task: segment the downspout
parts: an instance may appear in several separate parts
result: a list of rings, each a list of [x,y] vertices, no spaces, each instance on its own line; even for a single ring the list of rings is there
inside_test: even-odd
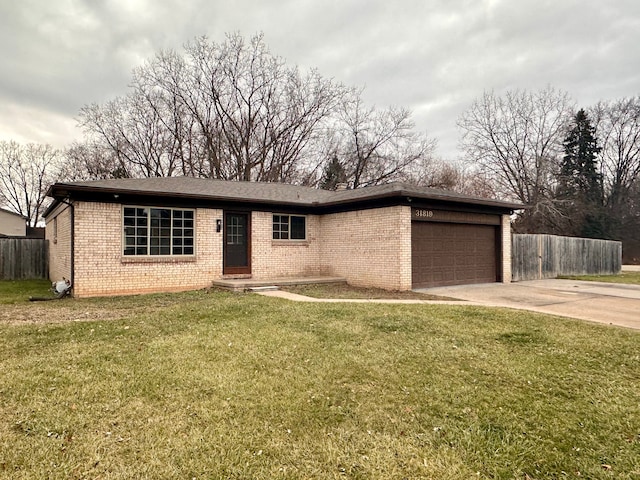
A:
[[[70,239],[70,275],[71,289],[73,293],[73,291],[75,284],[75,223],[74,206],[71,202],[66,199],[60,201],[70,207],[70,222],[71,226]]]

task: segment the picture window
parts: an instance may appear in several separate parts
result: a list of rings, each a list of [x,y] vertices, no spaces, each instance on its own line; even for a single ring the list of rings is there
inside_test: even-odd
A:
[[[123,211],[123,255],[128,256],[181,256],[194,254],[194,211],[180,209],[124,206]]]

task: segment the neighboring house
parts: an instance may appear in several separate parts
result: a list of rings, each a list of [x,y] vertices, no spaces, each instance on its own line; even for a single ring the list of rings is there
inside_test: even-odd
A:
[[[165,178],[121,179],[53,184],[47,194],[55,199],[45,213],[47,238],[50,244],[50,275],[52,280],[72,279],[75,296],[89,296],[184,290],[208,287],[215,280],[234,278],[264,280],[311,276],[340,276],[354,285],[400,290],[432,286],[492,282],[509,282],[511,278],[511,246],[510,215],[520,204],[464,196],[445,191],[414,187],[398,183],[350,190],[330,191],[277,183],[237,182],[181,177]]]
[[[16,213],[0,208],[0,237],[25,237],[27,232],[26,221],[26,217]]]

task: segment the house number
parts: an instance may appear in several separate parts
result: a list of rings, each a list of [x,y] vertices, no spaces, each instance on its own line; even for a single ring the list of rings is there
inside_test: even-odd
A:
[[[421,218],[431,218],[434,216],[434,212],[430,210],[420,209],[416,209],[415,212],[415,216]]]

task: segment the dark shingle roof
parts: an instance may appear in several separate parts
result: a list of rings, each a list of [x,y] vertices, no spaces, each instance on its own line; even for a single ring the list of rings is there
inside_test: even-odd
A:
[[[83,182],[56,183],[50,187],[48,194],[56,200],[49,210],[61,200],[69,196],[73,198],[77,194],[123,194],[157,196],[246,203],[259,203],[308,207],[329,207],[395,197],[399,198],[403,197],[493,207],[510,210],[525,208],[521,204],[468,196],[444,190],[417,187],[402,183],[393,183],[350,190],[330,191],[302,186],[279,183],[229,181],[184,177],[161,177],[159,178],[124,179],[113,179]]]
[[[158,177],[156,178],[124,179],[113,179],[83,182],[76,182],[56,184],[52,186],[48,194],[55,197],[57,191],[82,192],[128,193],[137,194],[164,194],[170,196],[198,198],[216,200],[247,200],[263,202],[277,202],[310,205],[320,202],[331,196],[332,192],[300,186],[278,183],[250,182],[241,182],[185,177]]]

